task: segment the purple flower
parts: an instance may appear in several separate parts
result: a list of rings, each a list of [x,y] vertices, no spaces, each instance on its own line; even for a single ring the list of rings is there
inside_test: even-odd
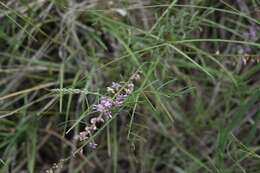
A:
[[[123,103],[127,97],[129,95],[125,94],[119,94],[116,98],[114,102],[114,105],[117,107],[119,107],[123,105]]]
[[[257,36],[256,33],[256,28],[253,26],[249,28],[249,33],[251,37],[252,40],[255,40]]]
[[[101,127],[104,122],[112,118],[112,110],[113,108],[122,106],[125,101],[129,95],[133,92],[134,88],[134,84],[131,82],[123,82],[121,83],[126,85],[124,85],[124,89],[121,90],[122,86],[120,83],[112,82],[112,86],[111,87],[107,87],[107,90],[110,94],[113,93],[115,97],[111,98],[106,96],[101,97],[99,103],[94,105],[93,104],[93,109],[97,111],[99,114],[99,116],[91,118],[90,121],[90,125],[86,126],[84,131],[80,132],[78,136],[76,137],[81,141],[87,139],[94,134],[97,130],[97,129]],[[88,145],[89,148],[95,149],[97,146],[97,144],[91,141]],[[133,76],[130,80],[135,80],[140,78],[140,75],[135,75],[137,76]],[[114,92],[117,91],[118,93]]]
[[[88,145],[90,148],[95,149],[96,149],[97,145],[96,143],[92,142],[91,141]]]
[[[258,37],[257,39],[257,31],[259,30],[256,26],[252,25],[254,26],[250,26],[248,31],[243,33],[243,34],[246,39],[246,40],[251,41],[257,41]]]
[[[104,112],[105,111],[105,107],[101,104],[96,104],[98,105],[94,105],[94,109],[99,112]]]
[[[106,97],[102,97],[99,104],[95,105],[94,104],[94,109],[96,109],[99,113],[100,111],[101,115],[104,115],[106,119],[108,119],[112,118],[112,114],[111,110],[114,104],[114,101],[110,98]],[[101,119],[99,119],[100,122],[104,122],[104,121],[101,116]],[[93,121],[93,123],[91,122],[93,125],[94,121],[97,121],[97,119],[96,119],[91,120]]]
[[[111,108],[113,104],[113,100],[109,98],[105,97],[102,97],[100,103],[103,107],[107,109]]]
[[[245,47],[244,50],[245,53],[249,53],[253,50],[249,47]]]
[[[94,104],[94,109],[99,112],[102,113],[106,111],[112,107],[113,105],[113,100],[110,98],[106,97],[102,97],[99,104],[95,105]]]
[[[116,89],[114,90],[119,90],[121,88],[121,84],[114,82],[112,82],[112,84],[111,88]]]

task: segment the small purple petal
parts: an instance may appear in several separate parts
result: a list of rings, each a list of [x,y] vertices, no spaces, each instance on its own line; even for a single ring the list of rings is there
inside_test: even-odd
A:
[[[245,47],[244,50],[245,53],[250,53],[251,52],[251,48],[249,47]]]
[[[119,83],[113,82],[112,83],[111,89],[112,88],[116,90],[118,90],[122,87],[121,86]]]
[[[96,143],[92,142],[88,144],[89,147],[93,149],[96,149],[97,145]]]
[[[114,102],[114,105],[117,107],[119,107],[123,105],[123,103],[128,96],[127,94],[119,94],[116,98]]]
[[[107,109],[111,108],[113,104],[113,100],[109,98],[105,97],[102,97],[100,103],[103,107]]]
[[[252,40],[255,40],[257,36],[256,33],[256,28],[252,26],[252,27],[249,28],[249,32]]]
[[[105,111],[105,107],[101,104],[96,104],[98,105],[94,105],[94,110],[98,111],[99,112],[104,112]]]

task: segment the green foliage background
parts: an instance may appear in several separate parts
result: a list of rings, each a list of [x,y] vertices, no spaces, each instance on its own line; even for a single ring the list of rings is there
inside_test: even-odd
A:
[[[85,0],[0,0],[0,173],[43,172],[47,170],[72,173],[89,172],[140,172],[144,173],[153,172],[199,173],[203,172],[222,173],[260,173],[260,162],[259,158],[260,136],[259,126],[260,114],[260,62],[259,54],[260,2],[256,0],[172,0],[121,0],[115,1]],[[141,80],[135,83],[135,91],[120,110],[116,111],[112,120],[105,124],[94,137],[98,144],[97,150],[90,150],[86,148],[83,155],[77,154],[73,156],[73,152],[86,143],[77,144],[74,138],[93,115],[91,106],[98,101],[99,95],[106,94],[106,88],[114,81],[127,81],[138,69],[141,74]],[[62,89],[65,88],[86,90],[89,94],[68,92],[53,92],[53,89]],[[57,170],[54,165],[58,165]]]

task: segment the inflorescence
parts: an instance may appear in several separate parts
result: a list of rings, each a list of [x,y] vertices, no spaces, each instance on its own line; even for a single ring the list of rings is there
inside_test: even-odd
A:
[[[128,82],[122,82],[118,83],[113,81],[111,87],[107,87],[107,94],[109,96],[102,96],[100,99],[99,103],[93,106],[93,110],[97,112],[99,115],[90,119],[90,123],[86,126],[84,130],[79,133],[76,137],[76,139],[80,141],[84,141],[90,139],[90,137],[94,135],[97,130],[106,122],[113,117],[112,109],[113,110],[122,107],[127,98],[131,95],[134,90],[134,81],[139,80],[141,76],[137,73],[135,73],[130,79]],[[96,149],[97,145],[92,138],[91,141],[88,143],[88,147],[92,149]],[[81,149],[79,153],[83,153],[83,149]]]

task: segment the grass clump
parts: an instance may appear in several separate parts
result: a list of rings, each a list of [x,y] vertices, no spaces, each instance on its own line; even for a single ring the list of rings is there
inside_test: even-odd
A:
[[[50,172],[68,172],[72,173],[83,172],[168,172],[187,173],[210,172],[214,173],[235,172],[256,172],[260,171],[259,150],[260,91],[259,36],[259,2],[255,0],[213,1],[176,1],[140,0],[110,1],[89,1],[67,0],[47,1],[40,0],[6,1],[1,0],[0,5],[0,167],[0,172]],[[140,78],[132,83],[132,75],[138,73]],[[125,83],[116,83],[121,86],[116,89],[115,81],[125,81]],[[91,127],[91,133],[84,128]]]

